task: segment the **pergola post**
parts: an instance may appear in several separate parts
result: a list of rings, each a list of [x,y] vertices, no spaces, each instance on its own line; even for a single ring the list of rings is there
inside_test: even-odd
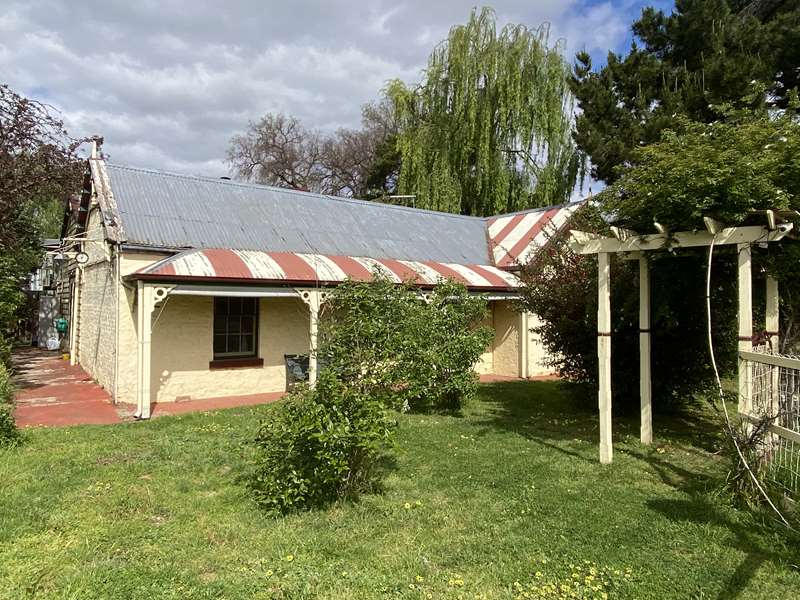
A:
[[[598,317],[597,321],[598,349],[598,394],[600,445],[600,462],[606,464],[611,463],[613,458],[611,419],[611,321],[610,298],[610,255],[606,252],[599,252],[598,257]]]
[[[752,317],[752,271],[751,248],[749,243],[737,244],[738,255],[738,351],[752,351],[753,326]],[[739,413],[750,414],[751,410],[750,401],[750,388],[749,363],[739,357],[738,367]]]
[[[766,314],[765,325],[768,338],[771,349],[774,353],[778,353],[780,349],[779,342],[779,288],[777,280],[773,277],[767,274],[766,283]]]
[[[643,444],[651,444],[653,439],[652,424],[652,397],[651,374],[651,342],[650,283],[649,261],[643,253],[639,260],[639,317],[640,375],[640,439]]]
[[[141,419],[149,419],[151,415],[151,391],[150,386],[151,376],[152,315],[155,305],[154,286],[139,281],[137,285],[137,328],[138,350],[137,397],[137,409],[134,417]]]
[[[779,337],[779,288],[777,280],[768,274],[766,280],[766,300],[765,323],[766,331],[771,351],[776,354],[780,352]],[[780,368],[773,365],[770,375],[770,414],[775,417],[780,411]]]

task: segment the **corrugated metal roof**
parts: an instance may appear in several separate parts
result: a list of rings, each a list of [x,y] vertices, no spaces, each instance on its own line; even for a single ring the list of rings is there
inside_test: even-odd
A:
[[[486,231],[486,219],[409,208],[217,179],[203,178],[108,164],[107,169],[112,189],[124,227],[126,243],[161,248],[216,248],[366,257],[481,265],[491,261]]]
[[[349,279],[369,281],[377,271],[397,283],[406,282],[421,286],[433,286],[448,278],[457,281],[472,289],[512,291],[521,284],[515,275],[490,265],[444,263],[433,261],[415,261],[315,254],[222,249],[193,249],[184,251],[143,268],[130,276],[134,279],[156,279],[172,281],[219,281],[288,283],[337,284]]]

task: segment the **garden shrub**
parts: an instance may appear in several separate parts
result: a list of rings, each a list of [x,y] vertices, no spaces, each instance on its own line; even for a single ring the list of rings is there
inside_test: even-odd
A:
[[[323,365],[314,388],[303,386],[293,391],[261,425],[255,440],[255,452],[248,484],[258,503],[271,513],[282,513],[313,508],[373,490],[380,482],[381,460],[390,448],[396,424],[389,410],[412,408],[456,409],[476,391],[477,379],[473,367],[489,342],[491,333],[479,325],[487,310],[484,300],[470,296],[463,286],[445,282],[423,299],[411,286],[395,284],[376,274],[374,282],[348,282],[329,293],[321,323],[317,364]]]
[[[12,349],[11,342],[4,336],[0,334],[0,363],[6,367],[11,368],[11,361]]]
[[[13,414],[13,386],[11,382],[10,373],[4,364],[0,363],[0,447],[6,447],[16,445],[21,439],[20,433],[17,427]]]
[[[652,386],[655,407],[661,411],[677,409],[714,386],[714,376],[708,360],[705,295],[706,257],[703,251],[682,250],[678,253],[650,253],[651,284]],[[526,285],[521,291],[526,309],[540,317],[541,324],[536,330],[551,359],[550,363],[561,376],[571,381],[584,383],[588,401],[596,402],[597,368],[597,258],[591,255],[578,255],[569,250],[565,234],[553,238],[547,251],[536,262],[523,268],[522,278]],[[612,321],[612,385],[615,409],[635,411],[639,408],[639,313],[638,262],[618,259],[612,260],[611,291]],[[736,282],[734,249],[719,247],[712,271],[713,338],[718,364],[723,373],[730,373],[736,364]],[[605,225],[591,209],[583,209],[571,224],[575,229],[604,232]],[[764,286],[755,281],[756,296]]]
[[[269,512],[282,513],[319,507],[339,499],[354,498],[377,487],[380,460],[391,442],[396,423],[381,402],[363,394],[358,387],[345,384],[328,371],[323,371],[313,389],[303,386],[292,392],[261,425],[255,440],[256,450],[255,463],[249,479],[249,486],[259,504]]]
[[[334,290],[326,303],[328,314],[321,331],[320,360],[342,380],[358,386],[366,393],[397,409],[430,410],[451,410],[460,408],[476,391],[478,379],[473,367],[492,339],[492,331],[480,325],[486,313],[486,301],[479,297],[471,296],[463,285],[447,282],[440,284],[427,295],[427,302],[421,298],[418,291],[409,286],[399,286],[378,275],[371,284],[349,282]]]

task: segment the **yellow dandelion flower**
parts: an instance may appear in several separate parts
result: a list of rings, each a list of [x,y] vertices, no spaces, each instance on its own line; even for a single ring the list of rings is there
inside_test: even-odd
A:
[[[422,582],[424,581],[424,577],[420,575],[416,575],[416,578],[415,578],[417,582]]]
[[[269,577],[271,577],[273,575],[273,571],[271,570],[267,570],[266,572],[266,576]]]
[[[293,554],[290,554],[286,556],[285,559],[287,562],[291,562],[295,559],[294,558]]]
[[[404,509],[409,510],[407,509],[411,509],[411,504],[407,502],[404,505]]]

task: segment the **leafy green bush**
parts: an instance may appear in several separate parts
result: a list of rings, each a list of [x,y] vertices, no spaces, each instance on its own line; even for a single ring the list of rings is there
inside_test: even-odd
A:
[[[11,361],[12,347],[10,341],[4,336],[0,334],[0,363],[6,367],[11,367]]]
[[[365,393],[397,409],[434,410],[458,410],[475,392],[478,380],[473,367],[491,341],[492,331],[480,325],[486,313],[486,301],[470,295],[463,285],[447,282],[440,284],[423,299],[418,291],[409,286],[399,286],[378,275],[371,284],[349,282],[334,290],[326,303],[327,316],[321,330],[320,361],[341,380],[358,387]]]
[[[705,257],[702,252],[683,250],[678,254],[651,253],[652,390],[656,409],[661,411],[677,408],[714,384],[713,372],[709,366],[705,306]],[[587,384],[587,397],[596,402],[597,368],[597,261],[595,256],[577,255],[570,251],[562,235],[552,240],[547,253],[523,270],[522,277],[527,285],[521,290],[524,306],[542,320],[537,332],[551,357],[551,365],[566,379]],[[615,409],[636,410],[639,406],[639,286],[637,261],[615,259],[612,263],[612,385]],[[712,272],[712,303],[714,314],[714,344],[718,362],[723,372],[730,372],[736,364],[735,256],[728,249],[720,248]],[[572,226],[576,229],[602,232],[605,225],[588,209],[577,216]],[[764,287],[755,283],[753,288],[758,291]]]
[[[476,391],[477,378],[472,369],[492,335],[479,325],[486,311],[485,300],[471,297],[463,286],[445,282],[424,298],[410,286],[396,285],[377,274],[373,283],[348,282],[330,293],[323,316],[318,351],[319,365],[323,365],[314,388],[302,387],[293,392],[261,426],[255,440],[255,454],[248,484],[257,501],[270,512],[281,513],[321,506],[342,498],[353,498],[376,487],[380,478],[380,462],[391,442],[396,423],[388,411],[392,408],[405,410],[410,406],[443,409],[457,408]]]
[[[363,394],[357,386],[350,386],[337,379],[330,371],[323,371],[313,389],[303,387],[289,395],[262,424],[255,440],[257,451],[248,484],[256,499],[269,512],[282,513],[319,507],[339,499],[352,498],[371,490],[377,485],[380,460],[391,441],[396,424],[380,401]]]
[[[9,404],[13,403],[14,397],[14,388],[11,379],[11,375],[7,366],[0,362],[0,404]]]
[[[13,414],[13,386],[11,382],[9,371],[4,364],[0,363],[0,448],[16,445],[20,442],[21,436],[16,424]]]

